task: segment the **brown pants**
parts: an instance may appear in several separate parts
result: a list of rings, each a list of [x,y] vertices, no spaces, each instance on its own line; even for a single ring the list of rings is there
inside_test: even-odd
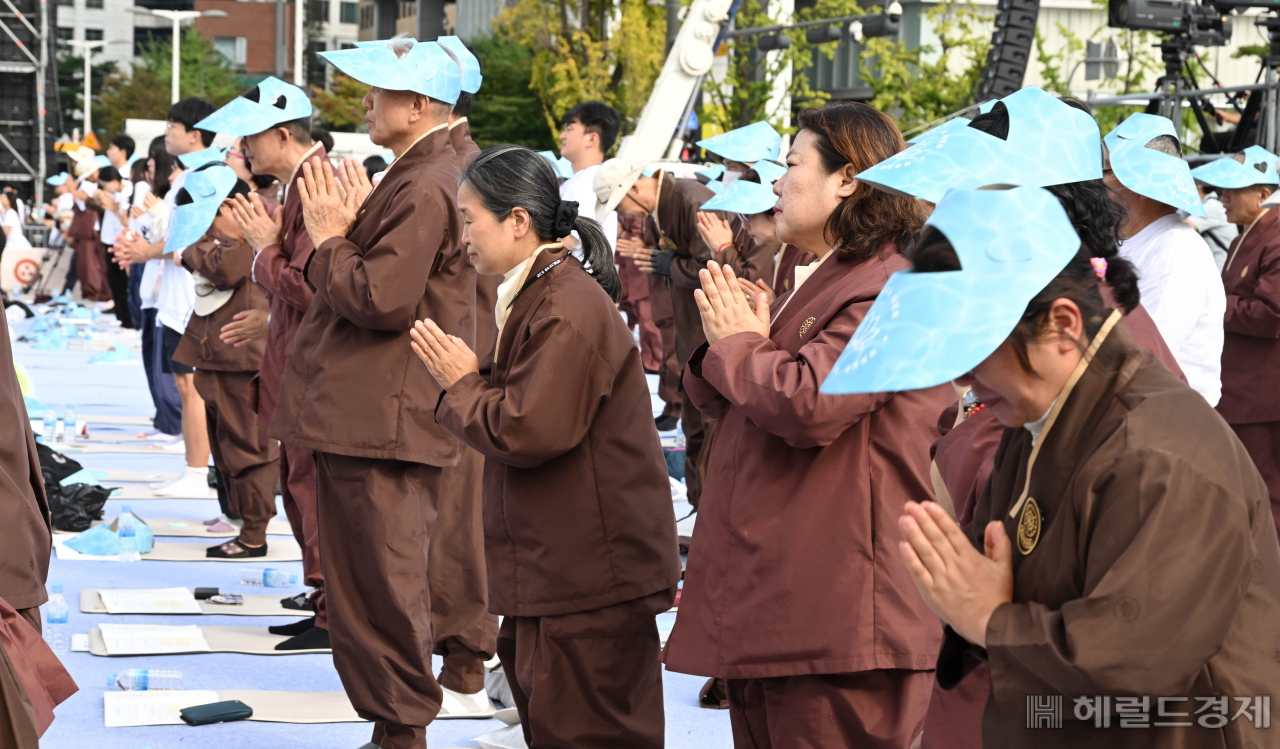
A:
[[[659,749],[664,746],[665,722],[659,640],[655,616],[669,609],[675,595],[675,587],[642,598],[594,610],[558,616],[503,618],[498,641],[498,654],[512,690],[527,745],[532,749],[564,749],[616,747],[630,749]]]
[[[872,670],[857,673],[728,680],[731,724],[735,749],[833,749],[840,747],[863,749],[908,749],[921,734],[934,680],[933,671]]]
[[[676,356],[674,315],[671,299],[671,292],[666,286],[667,278],[651,274],[649,278],[650,288],[649,307],[653,322],[659,333],[661,345],[661,360],[659,368],[659,382],[658,395],[666,404],[663,414],[679,417],[682,415],[682,388],[681,384],[682,364]]]
[[[105,248],[100,241],[93,239],[76,239],[74,242],[76,269],[81,289],[81,296],[84,301],[106,301],[112,299],[107,282]]]
[[[497,649],[498,617],[488,611],[487,582],[482,513],[483,455],[464,446],[457,466],[442,469],[438,512],[429,553],[427,569],[431,598],[432,631],[436,641],[435,652],[445,657],[439,680],[442,687],[465,694],[475,694],[485,689],[484,662],[492,658]]]
[[[334,662],[351,703],[360,717],[375,722],[373,741],[384,749],[425,749],[427,725],[436,717],[443,693],[433,674],[431,656],[433,645],[427,570],[431,537],[436,518],[441,476],[439,467],[392,460],[370,459],[315,452],[319,535]]]
[[[703,453],[706,435],[707,419],[696,407],[682,387],[681,425],[686,441],[685,480],[689,502],[696,511],[705,474],[698,470],[704,466]],[[706,341],[701,325],[701,316],[691,290],[674,288],[671,292],[676,335],[675,346],[681,379],[688,360],[696,349]]]
[[[1254,424],[1232,424],[1231,426],[1244,446],[1265,481],[1270,498],[1273,518],[1280,534],[1280,421]]]
[[[315,626],[328,630],[328,623],[324,579],[321,563],[318,520],[316,505],[316,465],[312,450],[282,443],[279,457],[282,503],[294,536],[303,552],[304,583],[314,589],[310,599],[310,604],[316,616]]]
[[[36,711],[2,640],[0,640],[0,745],[6,749],[39,749],[39,731]]]
[[[991,690],[990,669],[988,663],[982,663],[972,671],[952,690],[944,690],[935,683],[925,720],[921,749],[982,749],[982,718]]]
[[[244,520],[238,538],[248,545],[259,546],[266,542],[266,526],[276,513],[275,490],[279,472],[279,447],[276,441],[267,437],[267,428],[257,425],[257,415],[248,404],[250,382],[257,373],[198,370],[194,376],[195,388],[204,401],[211,454],[227,489],[231,509]]]

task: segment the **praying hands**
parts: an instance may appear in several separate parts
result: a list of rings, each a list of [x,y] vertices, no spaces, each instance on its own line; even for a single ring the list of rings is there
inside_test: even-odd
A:
[[[466,375],[479,372],[479,360],[462,339],[444,333],[435,322],[429,319],[424,321],[417,321],[410,332],[412,340],[411,346],[441,387],[447,390]]]
[[[698,271],[702,289],[693,292],[701,315],[704,332],[709,343],[713,344],[723,338],[742,332],[754,332],[767,338],[770,331],[770,314],[768,302],[763,294],[754,297],[754,304],[745,294],[731,268],[709,260],[707,269]]]
[[[332,237],[345,237],[354,224],[358,210],[363,198],[359,189],[346,189],[340,185],[330,162],[316,158],[302,164],[302,174],[296,183],[303,206],[303,216],[305,225],[314,245],[318,247]]]

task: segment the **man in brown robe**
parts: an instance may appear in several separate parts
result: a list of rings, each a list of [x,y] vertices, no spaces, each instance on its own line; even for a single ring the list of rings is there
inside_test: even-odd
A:
[[[640,269],[665,278],[671,291],[675,333],[675,352],[682,373],[691,353],[706,341],[693,291],[701,286],[697,274],[711,259],[729,266],[741,277],[751,281],[771,278],[772,258],[759,251],[740,216],[717,211],[712,213],[730,224],[734,241],[719,248],[708,247],[698,228],[699,207],[715,195],[709,188],[692,179],[678,179],[662,170],[649,177],[620,159],[611,159],[602,166],[595,183],[597,195],[605,208],[645,219],[655,233],[658,250],[638,249],[630,253]],[[697,508],[704,478],[702,452],[706,438],[705,419],[686,394],[682,394],[681,420],[686,442],[685,480],[690,504]]]
[[[662,336],[653,320],[650,304],[649,274],[639,269],[631,257],[618,253],[616,259],[622,290],[618,305],[631,329],[639,328],[639,338],[643,367],[650,373],[658,372],[663,364]],[[644,226],[643,219],[632,216],[618,216],[618,239],[642,241]]]
[[[86,183],[95,183],[98,169],[94,168],[92,172],[86,174],[73,194],[76,199],[73,209],[73,219],[65,234],[74,245],[77,275],[81,286],[81,298],[88,302],[105,301],[111,298],[106,276],[105,249],[100,242],[100,228],[101,210],[88,199],[88,194],[83,188]],[[81,167],[77,167],[77,173],[81,172]]]
[[[442,691],[433,674],[428,555],[438,507],[442,468],[457,465],[460,443],[431,418],[442,389],[414,360],[409,333],[416,319],[435,318],[471,346],[475,340],[475,270],[461,248],[462,224],[456,208],[457,159],[446,124],[460,86],[444,72],[451,61],[433,42],[394,41],[389,48],[415,78],[414,86],[441,97],[387,87],[396,81],[379,79],[375,66],[352,66],[346,71],[365,76],[373,88],[364,99],[372,142],[391,149],[397,158],[371,192],[350,177],[341,197],[331,167],[315,159],[304,163],[298,185],[306,228],[316,248],[304,270],[315,295],[298,331],[287,362],[271,435],[314,451],[317,471],[317,505],[334,662],[357,714],[375,723],[372,742],[383,749],[420,749],[426,746],[426,728],[441,707]],[[388,48],[376,47],[325,53],[340,70],[348,60],[385,59]],[[400,55],[426,59],[413,66]]]

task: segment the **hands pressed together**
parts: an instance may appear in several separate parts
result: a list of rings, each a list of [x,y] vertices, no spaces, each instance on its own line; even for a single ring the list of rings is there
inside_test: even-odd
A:
[[[617,241],[617,253],[622,256],[631,258],[642,272],[653,273],[652,256],[654,252],[653,248],[646,247],[641,239],[628,237],[619,237]]]
[[[345,159],[337,174],[328,160],[316,157],[302,164],[300,176],[296,184],[302,201],[304,222],[314,245],[318,247],[325,241],[333,237],[346,236],[354,223],[361,205],[373,188],[363,168],[353,159]]]
[[[431,320],[416,321],[414,327],[410,332],[412,340],[411,346],[441,387],[447,390],[466,375],[480,372],[478,359],[461,338],[447,334]]]
[[[747,295],[730,267],[721,266],[714,261],[709,261],[706,269],[698,271],[702,287],[694,292],[696,302],[701,313],[704,332],[709,343],[713,344],[723,338],[742,332],[754,332],[767,338],[770,334],[770,316],[769,303],[763,293],[755,295],[753,300]]]
[[[237,194],[233,201],[228,201],[231,215],[244,233],[247,240],[256,254],[266,247],[280,242],[282,231],[282,217],[283,207],[277,207],[274,213],[270,212],[256,193],[246,196]]]
[[[697,214],[698,229],[706,245],[718,254],[725,245],[732,245],[734,241],[734,234],[729,222],[712,213],[700,210]]]
[[[266,339],[270,314],[267,310],[253,309],[240,312],[233,316],[233,321],[223,326],[219,336],[222,341],[234,347],[240,347],[254,341]]]

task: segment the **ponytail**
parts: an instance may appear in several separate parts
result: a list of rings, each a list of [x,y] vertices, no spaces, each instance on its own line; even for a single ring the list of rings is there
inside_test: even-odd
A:
[[[1059,199],[1090,257],[1105,260],[1107,264],[1105,280],[1116,303],[1122,307],[1125,314],[1131,313],[1139,304],[1138,274],[1133,264],[1119,254],[1120,232],[1127,219],[1127,209],[1112,198],[1110,189],[1099,179],[1050,186],[1045,188]]]

